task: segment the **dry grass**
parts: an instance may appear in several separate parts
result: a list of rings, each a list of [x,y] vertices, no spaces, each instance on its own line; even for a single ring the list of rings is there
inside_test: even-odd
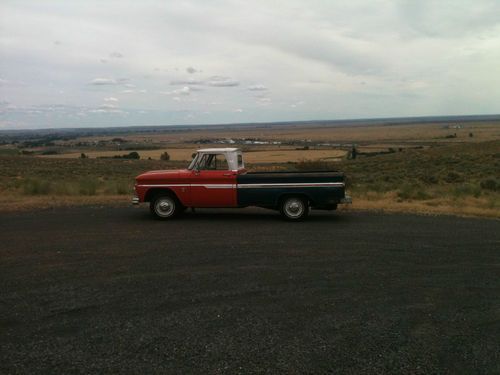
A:
[[[211,129],[180,131],[174,133],[152,134],[135,134],[121,137],[131,141],[145,141],[150,140],[154,142],[188,142],[202,138],[258,138],[270,140],[288,141],[310,139],[320,141],[343,142],[377,142],[386,143],[416,141],[434,141],[438,140],[451,143],[464,141],[469,142],[478,142],[500,138],[500,128],[497,123],[480,122],[476,123],[463,123],[461,129],[446,129],[444,124],[417,124],[382,126],[346,126],[342,127],[324,126],[302,126],[298,125],[284,126],[269,126],[264,128],[240,129]],[[444,137],[457,132],[457,138],[448,139]],[[469,138],[470,131],[474,134],[474,138]],[[98,138],[90,138],[86,140],[95,140]]]
[[[245,154],[245,160],[250,163],[277,163],[296,162],[303,159],[313,160],[318,159],[333,159],[345,157],[346,152],[342,150],[299,150],[287,148],[272,150],[257,150],[249,152]],[[148,150],[138,151],[142,159],[146,159],[150,158],[154,160],[159,160],[162,153],[168,152],[172,161],[188,161],[192,159],[192,153],[198,148],[204,148],[199,146],[195,148],[172,148],[156,150]],[[92,151],[84,153],[90,158],[107,157],[111,157],[128,153],[123,151]],[[80,157],[80,152],[64,154],[39,156],[51,159],[59,159],[63,158],[76,159]]]
[[[420,201],[417,200],[403,201],[399,199],[396,192],[388,192],[390,193],[372,195],[368,194],[362,195],[356,195],[352,205],[344,205],[338,208],[342,211],[349,210],[372,210],[386,212],[413,213],[435,215],[450,215],[476,217],[483,217],[500,219],[500,202],[493,204],[491,199],[467,197],[462,199],[442,198]]]
[[[150,158],[154,160],[160,160],[161,153],[167,152],[169,153],[171,160],[184,161],[192,160],[192,153],[196,150],[192,148],[163,148],[165,149],[151,150],[141,150],[137,151],[142,159],[146,159]],[[85,155],[91,158],[98,158],[103,157],[112,158],[117,155],[124,155],[129,153],[131,151],[85,151]],[[73,152],[69,153],[54,155],[41,155],[38,157],[53,159],[75,159],[80,158],[81,152]]]
[[[0,212],[4,212],[27,211],[37,209],[48,209],[60,207],[87,206],[119,206],[130,205],[131,195],[85,196],[53,196],[25,196],[8,194],[0,196]]]

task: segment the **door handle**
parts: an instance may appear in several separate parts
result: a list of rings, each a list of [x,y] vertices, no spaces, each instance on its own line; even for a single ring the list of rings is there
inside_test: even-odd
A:
[[[224,173],[223,176],[230,176],[233,174],[229,173]]]

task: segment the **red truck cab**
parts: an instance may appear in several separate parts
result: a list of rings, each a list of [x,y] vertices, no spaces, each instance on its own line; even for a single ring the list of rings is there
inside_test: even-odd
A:
[[[236,184],[236,175],[246,172],[241,151],[235,148],[216,148],[199,150],[187,169],[172,171],[168,170],[147,172],[136,177],[135,189],[136,193],[135,202],[148,202],[157,194],[168,192],[172,192],[183,207],[237,207]]]

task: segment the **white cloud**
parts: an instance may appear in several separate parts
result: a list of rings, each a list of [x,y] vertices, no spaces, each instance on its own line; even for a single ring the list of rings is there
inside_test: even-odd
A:
[[[90,81],[91,86],[92,85],[116,85],[117,83],[117,81],[113,79],[107,78],[96,78]]]
[[[248,86],[247,90],[248,89],[250,91],[264,91],[268,90],[266,86],[262,84],[253,84],[255,85]]]
[[[103,101],[108,102],[117,102],[120,100],[114,97],[107,97],[103,99],[105,100]]]
[[[187,86],[183,87],[182,89],[176,90],[174,92],[181,95],[190,95],[191,91],[189,87]]]
[[[115,52],[117,51],[110,53],[109,57],[112,58],[122,58],[124,57],[123,54],[122,54],[119,52]]]
[[[113,104],[105,103],[107,104],[103,104],[98,107],[101,109],[115,109],[117,106]]]
[[[231,87],[238,86],[239,82],[228,77],[220,76],[211,76],[206,83],[206,85],[216,87]]]
[[[186,68],[186,70],[189,74],[193,74],[197,72],[198,71],[194,68],[190,66],[191,67]]]
[[[173,85],[201,85],[204,83],[203,81],[190,78],[188,79],[176,79],[171,81],[170,84]]]

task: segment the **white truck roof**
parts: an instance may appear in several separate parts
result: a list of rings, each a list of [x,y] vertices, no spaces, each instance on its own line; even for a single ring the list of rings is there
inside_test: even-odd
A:
[[[230,152],[235,152],[240,150],[237,148],[207,148],[205,149],[200,149],[196,151],[198,152],[211,153],[215,153],[219,152],[223,153]]]
[[[241,169],[245,169],[241,150],[237,148],[208,148],[206,149],[201,149],[197,150],[197,158],[194,159],[189,168],[190,170],[195,164],[195,160],[199,158],[199,155],[208,154],[223,154],[225,157],[228,164],[229,170],[235,171]]]

